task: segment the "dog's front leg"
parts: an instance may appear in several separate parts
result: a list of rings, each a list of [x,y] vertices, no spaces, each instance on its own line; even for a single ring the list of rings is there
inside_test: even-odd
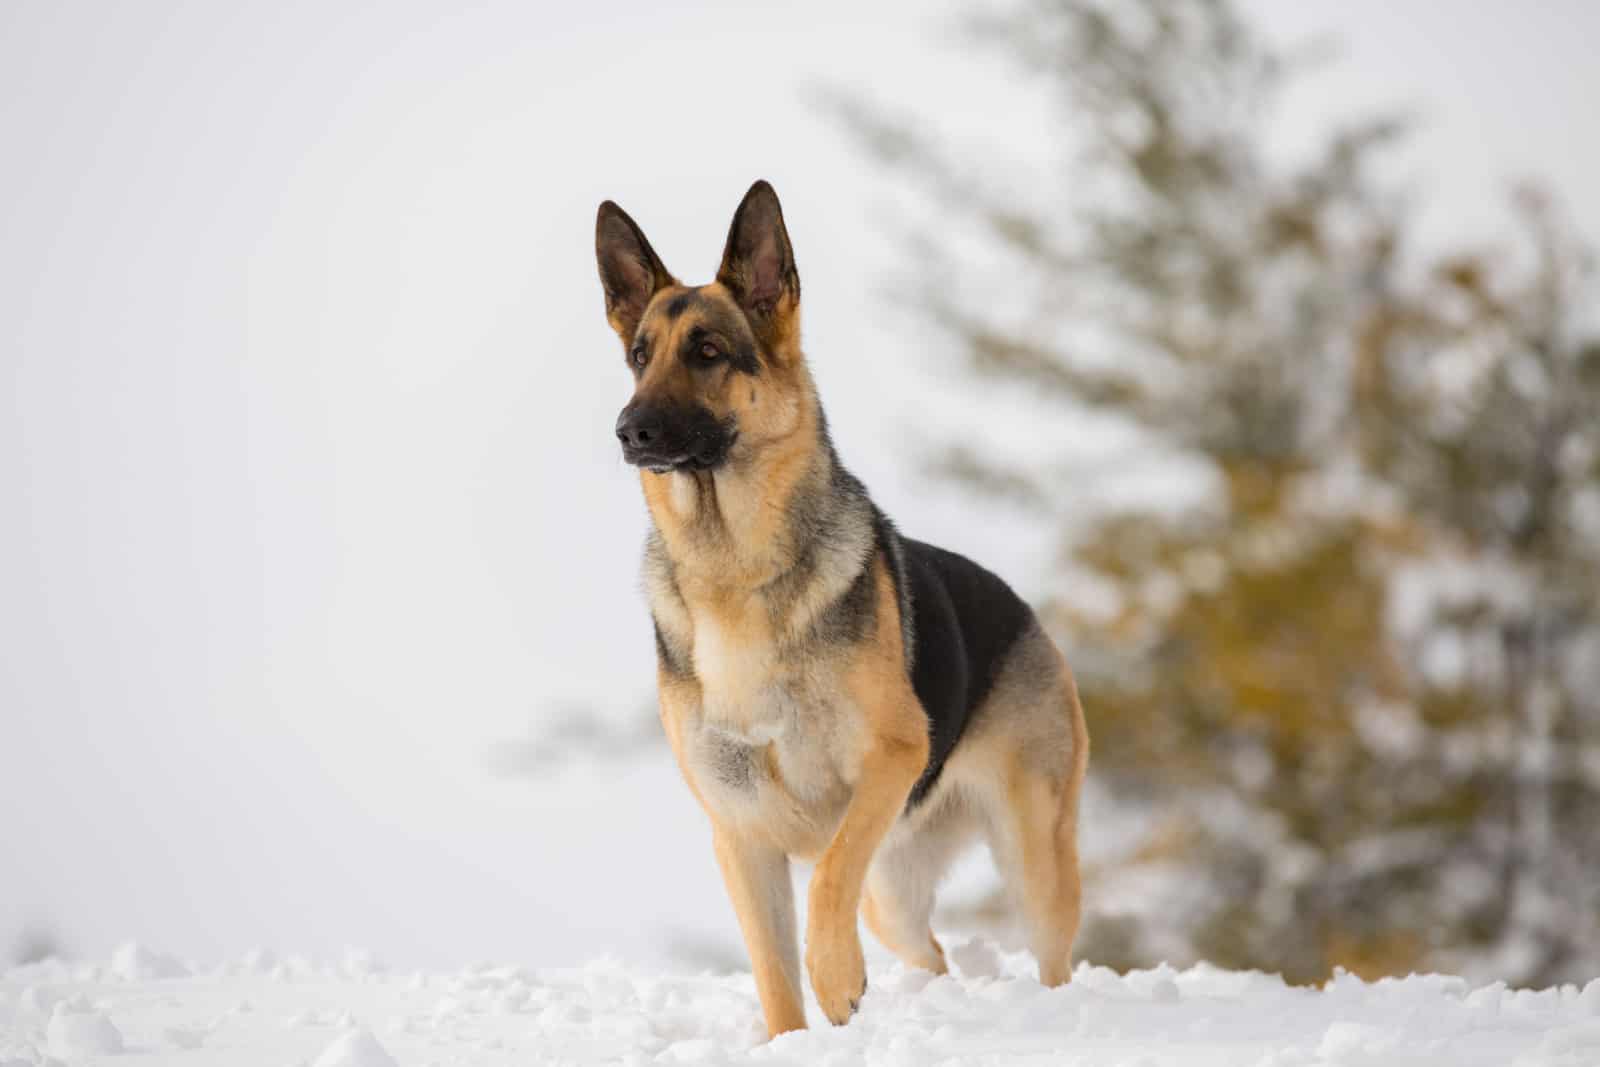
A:
[[[697,683],[668,671],[664,663],[658,673],[661,721],[685,780],[712,823],[716,856],[748,950],[770,1037],[807,1026],[800,980],[793,894],[787,855],[768,844],[750,840],[725,824],[697,786],[693,769],[686,757],[685,725],[697,712],[702,694]]]
[[[925,718],[907,680],[891,672],[888,679],[856,688],[872,731],[847,808],[832,839],[819,860],[809,888],[806,962],[813,989],[824,1013],[835,1024],[844,1024],[853,1012],[867,984],[857,919],[863,884],[874,852],[904,807],[909,793],[926,764],[929,750]]]
[[[787,855],[771,846],[744,839],[720,825],[714,831],[716,855],[747,946],[770,1037],[807,1026],[801,992],[793,894]]]

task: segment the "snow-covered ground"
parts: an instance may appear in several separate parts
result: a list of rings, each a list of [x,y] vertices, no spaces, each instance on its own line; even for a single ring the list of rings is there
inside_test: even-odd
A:
[[[759,1063],[764,1064],[1031,1064],[1217,1067],[1422,1067],[1592,1067],[1600,1062],[1600,982],[1538,991],[1471,986],[1457,977],[1419,976],[1368,983],[1342,975],[1320,990],[1288,987],[1275,977],[1198,967],[1182,972],[1164,968],[1121,975],[1084,963],[1068,987],[1048,991],[1033,979],[1031,961],[974,939],[951,946],[957,974],[939,978],[872,955],[869,988],[858,1015],[844,1028],[821,1027],[765,1043],[752,981],[748,976],[648,974],[612,961],[558,971],[486,965],[447,974],[393,973],[358,952],[331,966],[257,952],[223,967],[205,969],[129,944],[104,965],[69,965],[52,961],[14,969],[0,980],[0,1065],[125,1063],[362,1067],[409,1064]]]

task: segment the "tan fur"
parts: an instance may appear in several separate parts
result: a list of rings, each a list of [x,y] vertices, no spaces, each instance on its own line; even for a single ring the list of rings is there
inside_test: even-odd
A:
[[[867,720],[868,741],[857,771],[853,794],[833,838],[817,866],[810,887],[807,944],[807,966],[820,1007],[834,1024],[845,1022],[865,988],[865,971],[855,919],[870,862],[877,848],[903,808],[910,791],[928,760],[929,744],[925,718],[903,668],[903,649],[899,627],[878,625],[876,634],[847,673],[846,688]],[[895,618],[897,601],[891,580],[881,561],[875,565],[879,618]]]
[[[725,832],[719,826],[714,834],[715,854],[749,950],[769,1036],[805,1028],[806,1021],[795,949],[792,890],[787,857],[774,845],[758,843]]]
[[[740,380],[730,368],[708,385],[700,385],[678,362],[661,359],[647,369],[635,392],[645,400],[689,394],[715,414],[738,417],[741,439],[726,468],[715,473],[640,472],[641,484],[650,513],[672,556],[702,583],[748,590],[769,582],[787,563],[780,529],[784,504],[815,458],[819,413],[814,386],[802,362],[775,368],[756,382]],[[679,290],[668,290],[654,298],[645,328],[662,318],[658,311]],[[668,349],[695,323],[687,315],[666,332]],[[720,285],[702,288],[701,296],[731,301]]]
[[[1055,986],[1071,980],[1071,947],[1080,921],[1081,893],[1077,844],[1078,803],[1090,753],[1087,729],[1069,667],[1048,637],[1037,628],[1018,642],[988,697],[946,765],[940,784],[922,806],[895,827],[875,860],[862,913],[878,940],[908,964],[943,973],[946,967],[942,950],[929,927],[936,881],[955,854],[979,837],[987,837],[1005,880],[1019,898],[1032,951],[1039,963],[1041,983]]]
[[[837,1024],[853,1011],[865,981],[855,917],[873,852],[898,815],[928,756],[927,724],[906,674],[895,592],[882,560],[875,562],[879,621],[870,640],[832,670],[783,662],[761,587],[787,564],[770,520],[730,521],[726,498],[745,504],[759,494],[796,484],[797,459],[815,453],[815,440],[804,448],[777,448],[752,471],[644,476],[647,500],[674,561],[675,596],[654,588],[667,603],[657,622],[686,629],[695,669],[695,681],[663,677],[663,719],[685,775],[713,823],[718,855],[753,961],[772,1033],[788,1028],[795,1008],[781,959],[776,921],[752,871],[767,864],[758,858],[771,852],[818,860],[809,895],[806,963],[820,1007]],[[759,749],[767,780],[753,793],[718,783],[718,758],[729,744]],[[722,520],[717,538],[689,533],[669,480],[694,478],[697,507],[715,507]],[[797,599],[782,630],[798,629],[830,596],[824,588]],[[801,706],[836,709],[835,721],[811,722],[798,730],[792,714]],[[764,886],[767,895],[782,892],[775,874]],[[815,414],[800,422],[815,434]],[[779,690],[798,696],[776,700],[770,695]],[[767,497],[777,510],[785,497]]]

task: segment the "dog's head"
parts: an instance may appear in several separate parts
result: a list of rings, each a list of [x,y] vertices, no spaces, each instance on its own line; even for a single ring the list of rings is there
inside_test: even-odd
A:
[[[697,287],[684,287],[665,267],[636,223],[611,200],[599,206],[596,230],[596,250],[608,321],[623,343],[626,361],[634,380],[634,394],[617,419],[616,430],[626,462],[656,472],[717,469],[789,434],[800,421],[804,376],[798,342],[800,285],[777,194],[767,182],[753,184],[735,214],[715,282]]]

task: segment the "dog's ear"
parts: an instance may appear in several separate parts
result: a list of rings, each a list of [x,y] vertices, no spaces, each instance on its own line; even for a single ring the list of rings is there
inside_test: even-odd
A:
[[[734,215],[717,279],[732,293],[745,312],[759,337],[770,347],[779,348],[790,339],[798,318],[800,283],[778,196],[770,184],[761,179],[750,188]]]
[[[662,288],[676,284],[676,280],[664,266],[635,222],[614,202],[607,200],[598,209],[596,224],[596,256],[605,298],[607,320],[626,346],[630,345],[652,296]]]

